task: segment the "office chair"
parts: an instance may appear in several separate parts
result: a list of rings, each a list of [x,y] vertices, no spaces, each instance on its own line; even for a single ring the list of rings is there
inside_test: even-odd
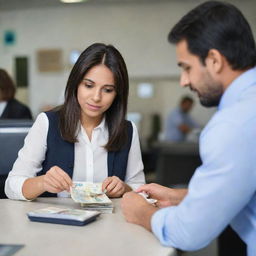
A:
[[[4,128],[21,127],[31,127],[33,123],[34,122],[30,119],[0,119],[0,128]]]
[[[6,198],[6,196],[4,192],[4,189],[5,181],[7,177],[9,172],[12,168],[13,164],[17,158],[18,154],[18,152],[22,147],[24,143],[24,139],[26,136],[32,124],[32,122],[27,123],[23,122],[23,127],[19,127],[19,123],[13,122],[12,124],[8,123],[9,127],[8,127],[6,122],[4,125],[4,122],[0,122],[0,152],[1,150],[0,157],[0,198]]]

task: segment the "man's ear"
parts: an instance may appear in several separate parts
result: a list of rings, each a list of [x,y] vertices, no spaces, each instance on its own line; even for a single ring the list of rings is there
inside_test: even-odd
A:
[[[206,64],[212,71],[216,73],[220,73],[223,68],[224,64],[224,59],[222,54],[216,49],[210,49],[206,58]]]

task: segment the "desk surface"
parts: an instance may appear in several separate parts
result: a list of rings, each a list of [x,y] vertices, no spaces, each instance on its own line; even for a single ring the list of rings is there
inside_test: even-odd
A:
[[[96,221],[82,227],[43,223],[31,222],[25,214],[29,211],[50,206],[61,206],[66,207],[79,208],[79,205],[75,203],[69,198],[38,198],[37,200],[29,202],[0,199],[0,243],[7,244],[24,244],[25,246],[14,255],[17,256],[50,256],[54,255],[69,256],[97,256],[101,255],[120,256],[139,256],[144,255],[151,256],[176,256],[176,251],[172,248],[162,247],[159,242],[152,233],[137,225],[131,224],[126,222],[122,214],[119,206],[120,200],[118,199],[113,200],[115,208],[113,214],[101,214]]]

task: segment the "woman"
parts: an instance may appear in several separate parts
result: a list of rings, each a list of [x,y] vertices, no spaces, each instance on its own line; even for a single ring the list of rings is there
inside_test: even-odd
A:
[[[20,151],[17,159],[6,181],[5,188],[6,195],[12,199],[33,199],[40,195],[47,196],[55,196],[55,192],[61,197],[61,192],[69,189],[73,181],[80,181],[103,182],[102,189],[107,191],[107,195],[111,197],[120,197],[126,192],[145,182],[139,142],[136,127],[131,123],[125,120],[128,94],[128,76],[125,63],[120,53],[113,46],[96,43],[87,48],[80,56],[70,74],[66,87],[64,104],[52,111],[40,114],[34,124],[25,140],[25,145]]]
[[[32,117],[30,109],[26,106],[14,98],[15,96],[16,89],[14,83],[11,78],[5,70],[1,69],[0,70],[0,119],[32,119]]]

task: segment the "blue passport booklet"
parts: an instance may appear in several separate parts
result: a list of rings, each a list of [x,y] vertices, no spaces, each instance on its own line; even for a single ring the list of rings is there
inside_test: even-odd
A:
[[[48,208],[38,209],[40,210],[31,211],[26,214],[31,221],[42,222],[59,224],[72,225],[81,226],[85,225],[90,222],[95,220],[100,214],[100,212],[96,211],[89,211],[77,209],[64,208],[52,207],[46,207]]]

